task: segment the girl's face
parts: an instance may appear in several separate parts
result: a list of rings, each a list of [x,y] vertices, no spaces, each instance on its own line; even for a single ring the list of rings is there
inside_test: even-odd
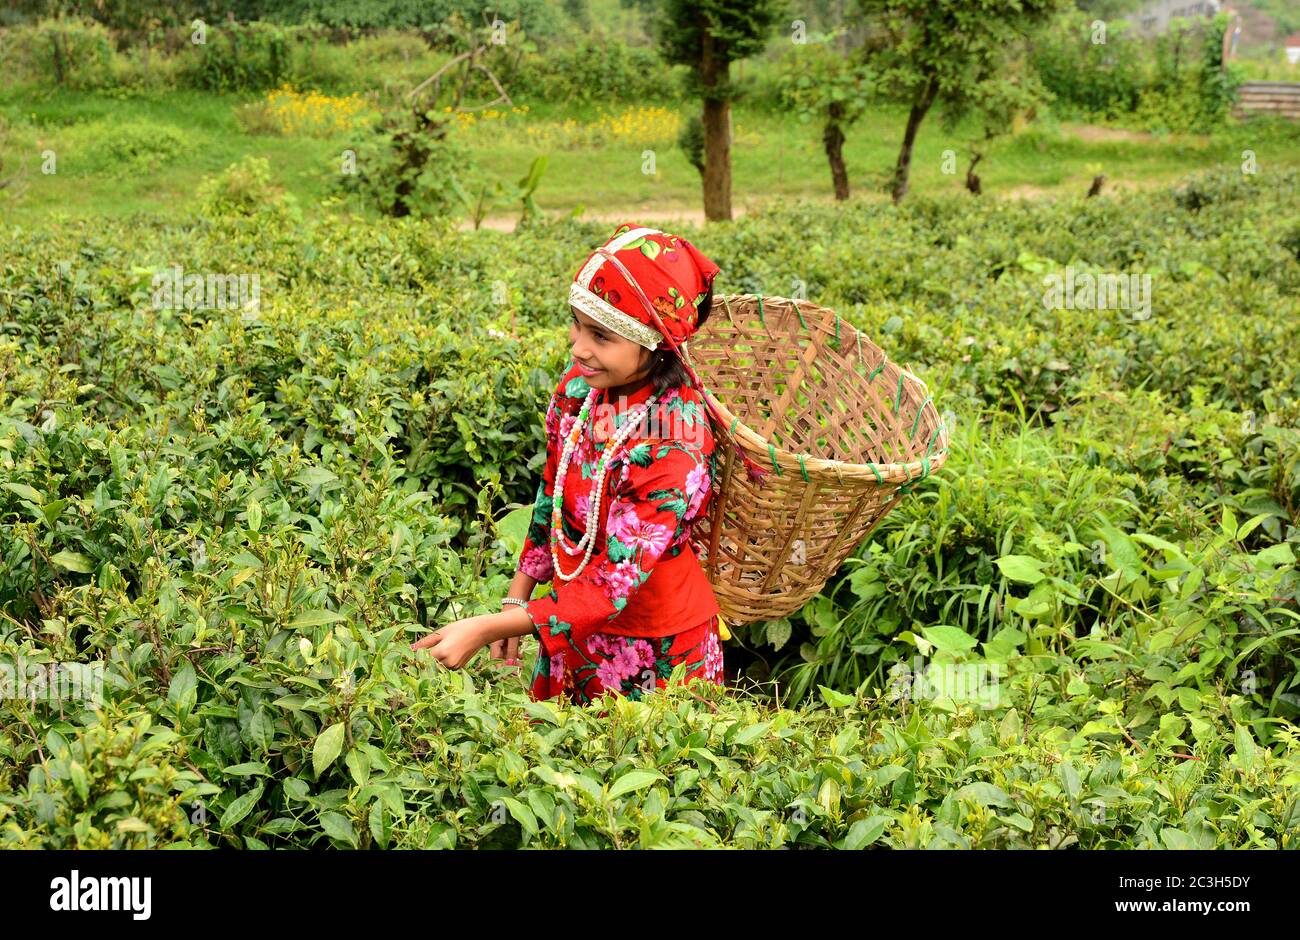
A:
[[[592,374],[583,374],[590,387],[610,389],[613,396],[634,389],[649,377],[651,353],[642,346],[607,329],[594,319],[571,307],[570,339],[572,356],[581,365],[600,370]]]

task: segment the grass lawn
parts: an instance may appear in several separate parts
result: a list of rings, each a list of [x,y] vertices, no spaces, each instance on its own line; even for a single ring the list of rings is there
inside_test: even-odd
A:
[[[0,109],[9,131],[0,140],[1,175],[16,175],[1,203],[6,220],[34,225],[54,215],[88,218],[181,210],[204,177],[247,155],[265,156],[280,183],[310,208],[330,191],[344,149],[357,147],[364,135],[358,132],[325,138],[251,135],[235,120],[235,107],[260,96],[176,91],[148,98],[65,92],[36,97],[12,87],[0,91]],[[525,113],[509,113],[459,130],[486,175],[510,183],[522,176],[535,156],[547,152],[550,161],[536,197],[543,210],[612,218],[627,214],[691,215],[700,213],[700,178],[675,143],[676,129],[685,112],[681,106],[629,114],[630,109],[534,105]],[[978,167],[986,195],[1000,198],[1082,194],[1096,173],[1106,173],[1108,188],[1131,188],[1158,184],[1217,163],[1241,163],[1243,150],[1252,150],[1261,169],[1300,165],[1300,126],[1279,124],[1230,126],[1213,135],[1157,135],[1090,126],[1037,124],[996,142]],[[831,200],[831,183],[818,128],[781,113],[738,107],[733,118],[733,203],[739,213],[777,196]],[[844,153],[855,198],[885,199],[881,188],[894,164],[903,126],[903,111],[879,108],[850,130]],[[911,193],[961,191],[974,127],[945,130],[935,117],[922,126],[913,160]],[[507,222],[519,214],[517,207],[504,205],[490,213],[489,223]],[[55,152],[56,173],[41,173],[44,150]],[[655,174],[642,172],[647,151],[653,151]],[[124,143],[120,138],[125,127],[135,130]]]

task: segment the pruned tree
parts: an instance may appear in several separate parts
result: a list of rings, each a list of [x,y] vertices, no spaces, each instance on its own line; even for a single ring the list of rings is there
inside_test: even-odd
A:
[[[914,146],[921,124],[934,106],[943,104],[955,122],[970,106],[986,95],[999,93],[997,86],[1010,82],[1011,68],[1019,43],[1065,8],[1065,0],[858,0],[859,10],[869,24],[868,38],[863,47],[864,60],[880,77],[883,91],[908,106],[908,116],[890,188],[894,203],[900,202],[907,192]]]
[[[823,146],[829,165],[836,200],[848,200],[850,188],[843,152],[847,129],[857,122],[871,102],[874,91],[873,73],[860,58],[835,47],[835,40],[841,31],[811,38],[786,55],[779,80],[782,99],[793,108],[803,123],[815,122],[820,126]]]
[[[966,189],[975,195],[981,195],[982,185],[975,168],[987,155],[990,146],[998,138],[1011,132],[1017,115],[1031,112],[1048,94],[1027,62],[1027,54],[998,63],[988,63],[988,68],[997,67],[1002,70],[994,74],[982,72],[961,92],[946,99],[941,110],[943,127],[952,131],[962,118],[971,114],[976,115],[978,131],[967,143],[971,157],[966,176]]]
[[[703,200],[706,219],[714,221],[731,219],[731,125],[730,106],[734,91],[730,76],[730,63],[763,50],[776,23],[785,11],[785,0],[665,0],[656,11],[653,28],[661,57],[668,63],[689,65],[689,93],[701,99],[704,141]]]

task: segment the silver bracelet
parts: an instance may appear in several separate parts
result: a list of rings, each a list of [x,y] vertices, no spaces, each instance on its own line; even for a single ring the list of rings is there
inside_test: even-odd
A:
[[[515,604],[527,610],[527,602],[520,599],[506,597],[502,599],[502,604]]]

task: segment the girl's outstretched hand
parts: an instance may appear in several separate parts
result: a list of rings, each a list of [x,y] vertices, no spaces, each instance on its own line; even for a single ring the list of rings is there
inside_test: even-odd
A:
[[[519,645],[520,637],[513,636],[507,638],[494,641],[490,644],[490,652],[492,659],[497,660],[504,659],[504,665],[519,665]]]
[[[430,649],[434,658],[441,663],[451,669],[461,669],[487,641],[483,634],[484,620],[491,615],[479,615],[452,622],[410,645],[413,650]]]

